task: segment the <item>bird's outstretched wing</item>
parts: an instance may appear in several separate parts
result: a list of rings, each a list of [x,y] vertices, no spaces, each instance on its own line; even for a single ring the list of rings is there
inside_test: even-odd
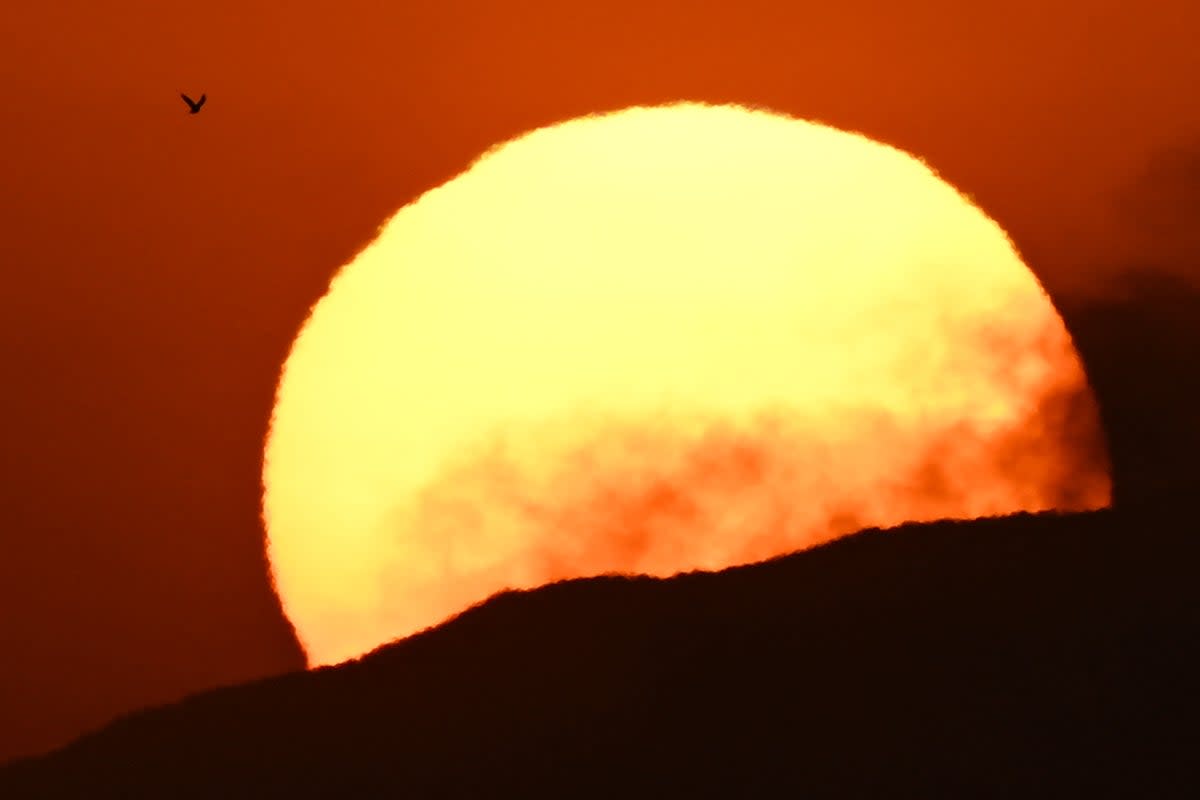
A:
[[[196,102],[195,107],[198,111],[205,103],[206,101],[206,94],[202,94],[198,101]]]
[[[196,104],[188,95],[184,93],[180,93],[180,96],[189,107],[190,108],[195,108]]]

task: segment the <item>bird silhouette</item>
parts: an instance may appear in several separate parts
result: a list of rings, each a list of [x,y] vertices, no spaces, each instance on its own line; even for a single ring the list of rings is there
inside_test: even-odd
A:
[[[187,94],[181,93],[180,95],[187,104],[192,115],[197,114],[206,101],[206,94],[201,95],[198,101],[193,101]]]

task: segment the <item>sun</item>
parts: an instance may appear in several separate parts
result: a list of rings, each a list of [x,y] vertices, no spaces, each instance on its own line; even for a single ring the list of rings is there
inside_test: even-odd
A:
[[[868,138],[810,122],[743,107],[678,104],[590,116],[530,132],[487,152],[463,173],[394,214],[371,244],[339,272],[298,336],[283,369],[264,459],[264,508],[271,570],[285,609],[314,665],[336,663],[441,621],[498,591],[608,572],[662,575],[745,563],[816,544],[867,526],[1055,508],[1086,509],[1108,504],[1110,484],[1095,404],[1070,338],[1044,291],[998,225],[918,159]]]

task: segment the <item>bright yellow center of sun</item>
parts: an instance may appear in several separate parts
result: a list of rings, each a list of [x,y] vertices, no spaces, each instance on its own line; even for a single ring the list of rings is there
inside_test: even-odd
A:
[[[456,178],[400,210],[337,276],[295,342],[282,376],[264,463],[264,509],[275,585],[313,665],[338,662],[439,622],[498,591],[605,572],[669,574],[749,562],[819,543],[860,528],[912,520],[1105,505],[1110,497],[1106,465],[1091,456],[1100,440],[1093,400],[1061,319],[1000,228],[919,160],[862,136],[761,111],[685,104],[584,118],[529,133],[488,153]]]

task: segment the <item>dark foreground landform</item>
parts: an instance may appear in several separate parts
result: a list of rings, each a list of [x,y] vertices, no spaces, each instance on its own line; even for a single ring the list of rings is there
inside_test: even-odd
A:
[[[664,798],[677,797],[1200,797],[1196,686],[1200,665],[1200,590],[1195,576],[1200,540],[1182,513],[1159,506],[1133,511],[1036,515],[866,531],[822,547],[755,565],[664,580],[603,577],[500,595],[442,626],[343,665],[200,694],[176,705],[135,713],[48,756],[15,763],[0,772],[0,797],[156,797]]]

